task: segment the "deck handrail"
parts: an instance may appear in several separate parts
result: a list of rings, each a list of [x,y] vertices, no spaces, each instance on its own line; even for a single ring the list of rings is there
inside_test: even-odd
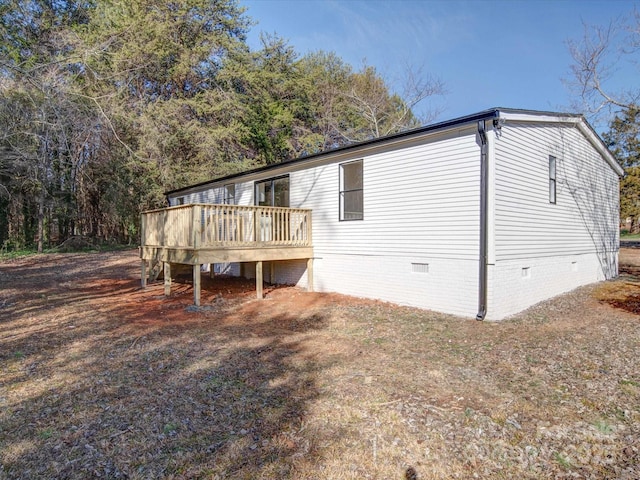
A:
[[[141,246],[184,248],[207,248],[279,246],[312,246],[312,233],[311,210],[285,207],[250,206],[222,204],[199,204],[189,204],[146,211],[141,214]]]

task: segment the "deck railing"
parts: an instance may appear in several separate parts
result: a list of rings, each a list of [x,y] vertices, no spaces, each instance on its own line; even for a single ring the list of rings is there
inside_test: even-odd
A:
[[[189,204],[150,211],[142,213],[141,226],[141,246],[180,248],[207,248],[279,246],[300,247],[312,246],[311,210],[279,207],[247,206],[220,204]]]

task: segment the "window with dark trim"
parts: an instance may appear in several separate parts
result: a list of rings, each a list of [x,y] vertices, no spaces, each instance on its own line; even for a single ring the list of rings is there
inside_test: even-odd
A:
[[[228,184],[224,185],[224,194],[223,203],[225,204],[234,205],[235,203],[235,184]]]
[[[556,157],[550,155],[549,158],[549,202],[552,204],[556,204]]]
[[[340,208],[339,219],[342,221],[359,220],[363,220],[363,161],[360,160],[351,162],[340,164]]]
[[[176,200],[176,205],[184,205],[185,201],[185,197],[178,197]]]
[[[255,183],[255,205],[262,206],[289,207],[289,176],[277,177],[261,181]]]

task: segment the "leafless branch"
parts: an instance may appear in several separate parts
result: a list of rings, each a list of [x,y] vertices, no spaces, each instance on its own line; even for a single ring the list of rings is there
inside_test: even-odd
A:
[[[578,40],[569,40],[567,44],[574,63],[570,67],[572,78],[565,81],[581,100],[581,108],[593,117],[597,117],[602,113],[620,109],[627,109],[636,103],[640,94],[640,90],[621,91],[611,86],[612,80],[624,62],[634,62],[633,56],[637,53],[640,42],[640,16],[635,12],[635,23],[631,25],[626,24],[622,19],[618,19],[605,26],[593,26],[584,24],[583,36]],[[628,34],[623,40],[624,33]]]

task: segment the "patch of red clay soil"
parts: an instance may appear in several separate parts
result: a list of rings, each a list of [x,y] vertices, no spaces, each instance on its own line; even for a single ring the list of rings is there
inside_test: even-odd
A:
[[[223,276],[217,276],[213,279],[202,278],[201,305],[197,308],[193,303],[193,290],[191,282],[180,277],[172,283],[170,296],[165,296],[163,282],[150,283],[144,291],[127,281],[117,285],[107,280],[93,282],[89,290],[110,290],[117,286],[119,304],[123,310],[131,312],[128,319],[150,327],[186,324],[215,316],[226,325],[252,323],[259,329],[260,317],[268,312],[270,317],[281,315],[283,319],[283,326],[289,323],[288,319],[308,316],[310,312],[330,305],[362,303],[378,303],[370,300],[358,300],[335,293],[311,293],[297,287],[265,284],[263,300],[257,300],[254,280]]]

